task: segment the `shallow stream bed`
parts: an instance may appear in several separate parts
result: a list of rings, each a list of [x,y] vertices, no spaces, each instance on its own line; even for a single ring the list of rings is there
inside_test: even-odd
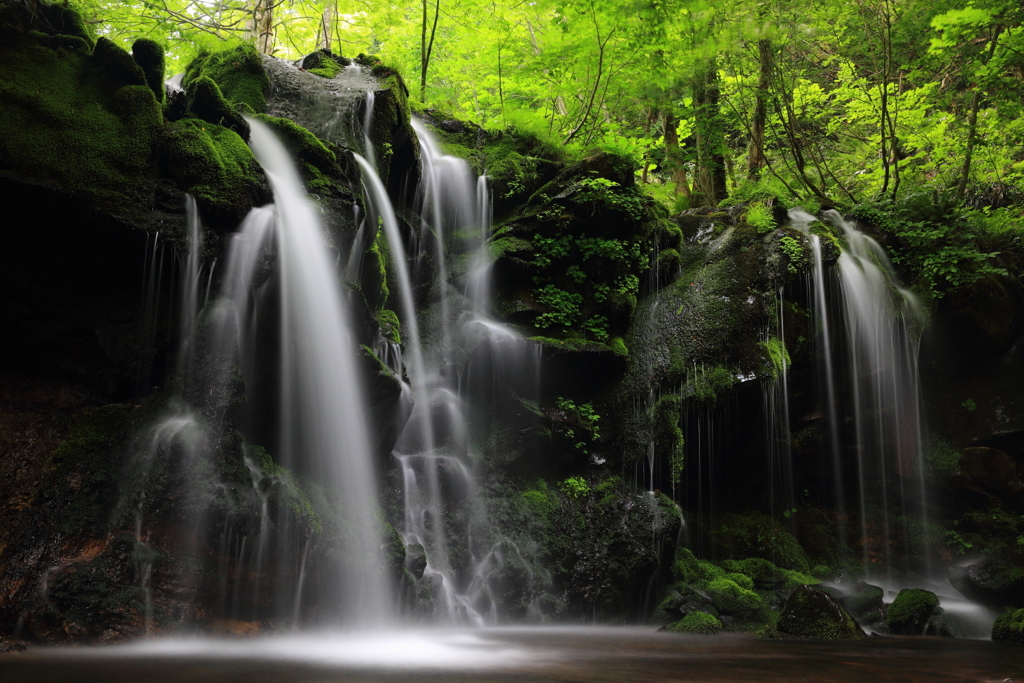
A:
[[[1024,647],[981,641],[877,636],[855,643],[792,641],[761,641],[743,635],[687,636],[654,632],[652,628],[553,627],[473,630],[397,630],[378,635],[362,632],[242,639],[157,639],[123,646],[31,649],[26,653],[0,656],[0,680],[5,683],[73,681],[141,681],[148,683],[169,681],[269,683],[418,681],[566,681],[690,681],[717,682],[836,681],[1024,682]]]

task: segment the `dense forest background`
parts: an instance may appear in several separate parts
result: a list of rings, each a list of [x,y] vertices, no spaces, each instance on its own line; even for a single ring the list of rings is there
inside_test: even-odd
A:
[[[415,106],[436,108],[488,128],[518,127],[576,155],[601,147],[636,159],[645,189],[674,210],[772,197],[813,210],[837,205],[865,216],[895,237],[889,248],[928,299],[990,274],[1007,272],[998,252],[1015,235],[1024,176],[1024,121],[1021,83],[1024,78],[1024,8],[1003,0],[855,0],[851,2],[652,0],[539,0],[535,1],[435,0],[401,4],[373,0],[312,2],[297,0],[76,0],[95,33],[129,45],[142,34],[167,45],[168,73],[180,71],[198,54],[250,40],[264,53],[292,59],[322,47],[344,56],[370,55],[405,74]]]

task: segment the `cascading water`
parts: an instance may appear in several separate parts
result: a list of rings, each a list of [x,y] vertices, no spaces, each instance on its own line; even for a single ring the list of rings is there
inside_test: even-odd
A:
[[[349,531],[344,550],[351,565],[335,577],[341,598],[340,615],[345,622],[365,624],[384,621],[390,603],[388,583],[379,571],[381,542],[372,512],[377,509],[376,486],[359,377],[355,367],[355,351],[345,305],[316,211],[308,200],[297,171],[283,146],[263,123],[251,119],[251,148],[269,178],[276,200],[278,255],[276,265],[281,293],[280,458],[284,466],[316,475],[337,493]]]
[[[834,471],[837,511],[847,511],[851,501],[843,495],[855,495],[860,521],[861,558],[866,570],[892,577],[892,550],[899,536],[907,540],[907,518],[916,513],[926,523],[925,489],[921,464],[921,426],[916,334],[923,323],[920,305],[912,294],[901,287],[882,247],[835,211],[826,211],[822,217],[842,233],[843,248],[837,261],[837,283],[831,283],[822,262],[822,237],[809,227],[817,218],[797,208],[790,212],[791,223],[811,238],[814,261],[811,284],[816,329],[820,337],[821,378],[819,391],[827,419]],[[842,316],[838,316],[828,297],[836,290],[841,297]],[[852,473],[856,485],[847,485]],[[834,337],[838,327],[843,336]],[[920,554],[929,557],[926,547]]]
[[[498,617],[487,577],[505,564],[504,553],[515,546],[505,537],[483,549],[475,546],[474,528],[487,527],[472,469],[468,401],[475,387],[506,381],[525,395],[536,395],[538,383],[513,376],[523,370],[536,377],[539,347],[524,342],[517,334],[487,318],[490,262],[486,245],[490,230],[490,202],[485,176],[476,176],[464,160],[444,154],[423,123],[412,121],[420,141],[423,173],[418,195],[422,227],[415,257],[430,249],[436,271],[430,287],[432,307],[427,316],[418,316],[412,275],[407,266],[406,245],[389,198],[372,162],[357,155],[371,212],[370,221],[380,218],[396,270],[403,323],[403,335],[414,409],[393,453],[401,471],[404,509],[403,537],[413,556],[425,555],[423,579],[433,594],[433,618],[456,623],[495,623]],[[448,253],[455,243],[470,254],[461,294],[449,283]],[[478,377],[472,360],[460,367],[453,360],[458,348],[482,364],[482,372],[490,377]],[[427,320],[427,335],[421,334],[421,320]],[[462,330],[456,344],[452,330]],[[373,149],[367,137],[365,148]]]

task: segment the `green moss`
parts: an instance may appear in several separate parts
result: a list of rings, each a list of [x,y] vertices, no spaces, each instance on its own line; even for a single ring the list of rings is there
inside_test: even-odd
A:
[[[163,120],[160,107],[146,83],[144,74],[128,53],[102,38],[91,58],[83,50],[83,39],[75,37],[68,39],[80,47],[54,46],[47,35],[40,33],[20,34],[9,30],[0,33],[0,61],[5,67],[0,89],[0,167],[30,180],[57,187],[84,200],[95,209],[123,216],[135,216],[144,211],[150,185],[149,179],[153,148]]]
[[[54,467],[46,487],[50,490],[67,490],[68,505],[61,514],[60,525],[61,533],[70,534],[100,532],[117,501],[119,474],[121,470],[123,441],[127,438],[132,410],[127,405],[112,404],[83,413],[72,426],[67,437],[52,453],[51,460]]]
[[[624,340],[621,336],[615,336],[610,339],[608,345],[609,347],[615,355],[622,357],[628,356],[629,352]]]
[[[184,119],[166,126],[161,142],[164,158],[164,172],[177,183],[179,188],[195,196],[204,217],[236,221],[241,219],[252,205],[251,190],[260,183],[260,170],[249,148],[238,134],[224,127],[197,119]]]
[[[143,71],[147,85],[153,93],[158,103],[163,103],[165,99],[165,88],[164,84],[165,64],[164,49],[162,45],[150,39],[141,38],[134,41],[132,48],[132,57]]]
[[[768,363],[771,368],[771,377],[773,380],[784,374],[791,364],[791,360],[787,349],[783,340],[775,337],[770,337],[761,343],[767,357]]]
[[[275,462],[270,454],[263,447],[254,445],[245,447],[246,452],[259,468],[272,482],[271,500],[280,505],[284,505],[295,517],[306,522],[312,532],[319,534],[323,532],[323,521],[313,502],[313,498],[308,494],[289,470]]]
[[[207,77],[201,76],[194,79],[186,86],[187,106],[188,114],[199,118],[209,123],[215,124],[232,130],[240,135],[244,139],[248,138],[249,128],[242,116],[233,109],[226,100],[215,82]]]
[[[391,341],[397,344],[401,344],[400,327],[400,322],[398,316],[394,311],[384,309],[376,312],[375,317],[381,329],[382,334]]]
[[[324,59],[319,61],[319,66],[307,69],[308,72],[328,79],[332,79],[338,75],[342,69],[341,65],[337,62],[331,59]]]
[[[48,33],[64,36],[70,36],[78,38],[86,42],[91,50],[95,39],[89,28],[85,23],[80,13],[65,4],[49,4],[41,2],[35,6],[35,10],[39,15],[41,21],[37,23],[38,28]],[[24,8],[11,5],[8,9],[13,12]]]
[[[679,581],[686,584],[697,584],[703,579],[700,563],[689,549],[681,547],[677,551],[673,571],[675,578]]]
[[[993,641],[1001,641],[1014,643],[1024,645],[1024,608],[1018,609],[1009,608],[994,621],[991,637]]]
[[[100,69],[113,81],[123,85],[147,85],[146,75],[129,53],[112,41],[104,37],[100,37],[97,41],[92,56],[92,62]]]
[[[331,195],[335,193],[338,183],[344,178],[344,174],[337,160],[336,154],[308,130],[288,119],[261,114],[255,117],[272,128],[280,140],[298,164],[301,175],[309,193],[320,195]]]
[[[813,576],[800,572],[779,568],[770,561],[760,558],[748,558],[741,560],[726,560],[722,562],[723,568],[730,572],[734,572],[749,577],[757,588],[779,588],[791,590],[800,586],[817,584],[820,580]]]
[[[705,635],[715,635],[720,631],[722,624],[715,616],[701,612],[695,611],[689,613],[680,620],[668,626],[668,630],[672,632],[681,633]]]
[[[690,378],[691,395],[695,400],[706,403],[716,403],[719,394],[731,388],[736,381],[733,372],[724,367],[719,366],[708,369],[701,368],[694,371]]]
[[[794,570],[802,574],[807,574],[810,569],[807,555],[794,536],[779,525],[770,517],[761,513],[742,515],[730,513],[723,516],[722,521],[713,533],[715,541],[716,552],[724,559],[759,558],[771,561],[778,567]]]
[[[219,87],[227,101],[233,104],[243,103],[249,106],[254,112],[261,113],[266,111],[266,93],[270,85],[269,79],[263,67],[262,57],[253,44],[246,44],[235,48],[213,54],[202,55],[189,64],[182,81],[183,87],[187,87],[192,80],[204,76],[213,80]]]
[[[935,593],[921,589],[902,589],[886,612],[886,623],[889,627],[891,633],[898,635],[922,635],[929,620],[939,605],[939,600]]]
[[[732,581],[742,588],[752,592],[754,588],[754,584],[752,579],[744,574],[734,572],[730,572],[725,574],[724,578]]]
[[[372,311],[386,305],[391,292],[388,286],[387,257],[387,241],[379,231],[371,246],[363,254],[363,265],[359,280],[359,286],[362,291],[367,306]],[[396,325],[387,327],[398,342],[402,343],[398,337],[399,329]],[[384,330],[384,324],[378,316],[377,322],[381,323]]]

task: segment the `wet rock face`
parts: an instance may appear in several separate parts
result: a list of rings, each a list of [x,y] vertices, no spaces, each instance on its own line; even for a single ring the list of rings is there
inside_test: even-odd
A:
[[[921,589],[902,589],[888,609],[886,615],[886,623],[891,633],[895,635],[922,635],[925,631],[929,621],[939,606],[938,597],[932,592]]]
[[[855,640],[865,637],[864,633],[838,600],[825,592],[806,587],[802,587],[793,591],[783,607],[778,623],[778,630],[783,633],[810,638],[836,640]]]
[[[989,489],[995,493],[1011,497],[1015,496],[1024,490],[1024,486],[1018,473],[1018,466],[1014,459],[998,449],[986,447],[972,447],[964,450],[961,466],[962,473],[979,484]]]
[[[994,609],[1024,605],[1024,569],[1004,561],[989,559],[977,563],[950,568],[948,579],[953,586],[968,599]]]

